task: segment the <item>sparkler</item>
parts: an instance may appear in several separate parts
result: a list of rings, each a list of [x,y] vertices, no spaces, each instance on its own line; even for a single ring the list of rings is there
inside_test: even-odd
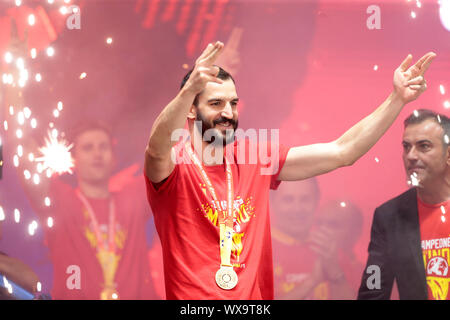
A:
[[[29,225],[28,228],[28,232],[30,236],[33,236],[36,232],[36,230],[38,226],[37,222],[33,220]]]
[[[16,223],[19,223],[20,222],[20,218],[21,216],[20,212],[17,208],[15,209],[14,210],[14,219]]]
[[[49,57],[52,57],[53,56],[55,52],[53,47],[48,47],[46,50],[46,52]]]
[[[28,17],[28,23],[31,27],[32,26],[35,24],[36,20],[35,16],[32,14],[31,13]]]
[[[21,139],[23,136],[23,131],[21,129],[17,129],[16,131],[16,135],[18,139]]]
[[[63,139],[58,140],[57,135],[54,131],[50,132],[49,130],[48,134],[48,138],[45,139],[45,145],[39,149],[42,155],[41,157],[34,159],[42,164],[43,170],[50,169],[51,174],[56,173],[60,175],[67,172],[73,173],[72,169],[74,166],[74,161],[71,155],[70,151],[74,144],[69,145],[67,141]]]
[[[13,54],[12,56],[11,52],[6,52],[4,56],[5,62],[9,64],[10,63],[13,61]]]
[[[36,129],[38,116],[32,117],[31,107],[13,103],[15,105],[6,105],[6,117],[0,124],[5,132],[9,130],[12,137],[13,149],[17,151],[11,156],[14,167],[19,168],[24,161],[32,164],[37,163],[37,167],[21,170],[27,183],[38,185],[45,177],[49,178],[55,173],[61,174],[66,172],[71,173],[74,166],[70,151],[73,145],[62,139],[58,139],[59,133],[53,123],[44,144],[39,150],[40,154],[38,158],[31,152],[21,140],[26,140],[29,129]],[[35,59],[39,56],[36,48],[26,49],[22,56],[17,55],[15,51],[0,53],[0,59],[3,59],[11,70],[0,75],[2,83],[7,87],[16,88],[24,88],[30,79],[40,82],[45,78],[40,72],[28,70],[27,59]],[[27,223],[26,231],[29,236],[34,236],[39,226],[37,220],[27,221],[26,216],[21,214],[22,208],[15,207],[12,212],[13,220],[16,224]],[[25,19],[26,28],[30,29],[38,23],[39,15],[29,14]],[[52,112],[53,118],[59,118],[63,109],[63,103],[58,100],[58,105]],[[4,276],[1,280],[10,294],[17,290]],[[46,56],[51,57],[55,56],[55,49],[50,45],[42,52]],[[49,229],[55,225],[53,217],[47,217],[46,225]],[[51,199],[47,196],[42,200],[46,207],[51,207]],[[0,205],[0,222],[6,219],[5,211]],[[23,0],[14,0],[16,7],[22,6]],[[42,284],[38,282],[36,288],[38,293],[42,291]],[[50,4],[54,4],[55,0],[45,0]],[[64,4],[70,4],[71,0],[64,0]],[[113,38],[108,38],[107,43],[111,44]],[[0,170],[3,163],[0,156]],[[81,78],[87,77],[85,72]]]
[[[29,170],[24,170],[24,173],[23,171],[25,179],[27,180],[31,179],[31,174]]]
[[[29,118],[31,115],[31,110],[27,107],[26,106],[23,110],[23,113],[26,119],[30,119]]]
[[[37,121],[34,117],[32,120],[31,118],[30,124],[33,129],[37,127]]]
[[[12,294],[13,293],[13,289],[11,284],[10,284],[5,276],[3,276],[3,284],[4,286],[7,290],[9,294]]]
[[[413,186],[419,186],[420,182],[420,181],[417,177],[417,173],[415,172],[411,175],[410,176],[410,181],[409,179],[408,184],[412,185]]]
[[[449,100],[445,100],[443,104],[445,109],[450,109],[450,101]]]
[[[52,228],[54,224],[54,221],[52,217],[48,217],[47,222],[47,226],[50,228]]]

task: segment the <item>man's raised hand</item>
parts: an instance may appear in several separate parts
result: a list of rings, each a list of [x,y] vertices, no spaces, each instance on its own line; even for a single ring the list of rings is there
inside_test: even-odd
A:
[[[214,44],[209,44],[200,56],[197,58],[194,69],[185,85],[186,90],[191,91],[196,94],[200,93],[206,86],[207,82],[213,82],[221,84],[223,81],[217,78],[220,69],[216,66],[214,66],[214,63],[221,53],[223,49],[224,45],[222,42],[218,41]]]
[[[393,79],[394,90],[399,96],[404,103],[408,103],[416,99],[427,89],[427,85],[424,76],[432,61],[436,56],[436,54],[432,52],[428,52],[411,67],[412,59],[412,55],[408,55],[398,68],[394,71],[394,81]]]

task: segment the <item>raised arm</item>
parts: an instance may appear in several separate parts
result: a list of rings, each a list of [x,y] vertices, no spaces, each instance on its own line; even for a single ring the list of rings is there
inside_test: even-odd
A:
[[[331,142],[290,148],[287,158],[278,178],[280,180],[301,180],[325,173],[344,166],[350,166],[366,153],[382,136],[392,124],[402,109],[404,105],[418,98],[426,88],[424,77],[425,72],[436,55],[430,51],[411,67],[412,55],[408,56],[395,71],[393,82],[394,90],[382,104],[372,113],[357,123],[336,140]]]
[[[166,106],[157,118],[153,125],[147,147],[145,153],[145,172],[150,181],[157,183],[168,177],[173,170],[175,165],[171,159],[172,148],[175,142],[171,140],[171,135],[175,130],[184,128],[188,114],[196,96],[203,90],[208,82],[222,83],[222,81],[216,77],[220,69],[213,65],[223,48],[223,43],[217,41],[214,45],[210,43],[196,61],[193,71],[185,85],[179,92],[175,98]]]

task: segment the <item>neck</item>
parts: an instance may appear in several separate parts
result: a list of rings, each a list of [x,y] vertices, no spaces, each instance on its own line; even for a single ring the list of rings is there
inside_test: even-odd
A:
[[[110,194],[109,191],[108,185],[108,181],[97,182],[93,183],[92,182],[79,180],[78,183],[79,187],[81,191],[86,197],[91,198],[95,198],[99,199],[104,198],[108,198]]]
[[[224,163],[225,147],[221,146],[216,147],[212,144],[208,142],[203,140],[201,133],[199,133],[197,129],[192,126],[190,132],[191,140],[191,144],[192,148],[198,157],[201,162],[205,165],[220,165]]]
[[[430,204],[436,204],[444,202],[450,200],[450,174],[445,174],[445,178],[438,181],[430,184],[430,186],[418,187],[417,190],[419,198],[425,203]]]

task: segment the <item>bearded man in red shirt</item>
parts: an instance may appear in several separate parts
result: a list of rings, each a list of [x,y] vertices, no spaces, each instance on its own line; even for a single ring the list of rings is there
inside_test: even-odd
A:
[[[166,294],[168,299],[273,299],[273,270],[269,214],[269,188],[276,189],[282,180],[302,180],[331,171],[340,167],[351,165],[371,148],[391,125],[405,104],[419,97],[426,87],[423,75],[434,57],[435,53],[429,53],[411,66],[412,56],[408,56],[394,73],[394,90],[376,110],[351,128],[336,140],[331,142],[290,148],[264,141],[255,142],[250,139],[235,139],[238,121],[238,98],[234,80],[231,75],[214,64],[224,47],[223,43],[217,42],[208,46],[196,61],[195,66],[184,78],[181,89],[174,99],[167,105],[154,122],[146,150],[144,167],[148,198],[154,215],[156,229],[160,237],[163,251]],[[183,130],[187,118],[189,131]]]

